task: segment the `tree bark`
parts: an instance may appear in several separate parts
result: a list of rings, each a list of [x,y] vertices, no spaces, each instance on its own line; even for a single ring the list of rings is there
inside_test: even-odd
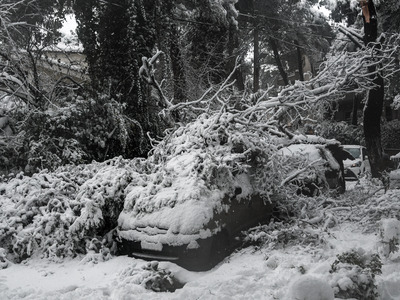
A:
[[[280,57],[278,49],[274,39],[270,37],[269,42],[274,54],[274,58],[281,76],[285,85],[289,85],[289,82],[287,74],[283,67]]]
[[[237,27],[232,24],[231,24],[229,28],[228,45],[228,53],[230,58],[228,62],[228,72],[226,73],[230,74],[236,66],[236,62],[238,56],[239,58],[239,63],[243,62],[242,55],[238,52],[239,44],[238,31]],[[236,69],[234,76],[235,84],[239,91],[244,91],[245,87],[243,72],[241,67],[240,67]]]
[[[377,87],[369,91],[367,101],[365,105],[364,112],[364,134],[368,156],[370,162],[371,168],[371,173],[372,177],[376,178],[380,177],[383,170],[383,149],[381,143],[381,131],[380,124],[383,106],[384,92],[384,81],[381,75],[377,75],[372,82],[377,85]]]
[[[254,63],[253,78],[253,92],[255,93],[259,90],[260,86],[260,63],[259,42],[259,32],[258,23],[256,20],[254,23],[253,39],[254,37],[254,48],[253,59]]]
[[[353,101],[352,113],[352,117],[351,124],[355,126],[358,125],[358,111],[360,100],[360,95],[355,93]]]
[[[299,78],[300,81],[304,81],[304,76],[303,63],[301,49],[298,41],[296,39],[295,43],[297,52],[297,60],[298,64]]]
[[[183,67],[182,56],[181,51],[178,44],[178,31],[175,25],[171,25],[171,34],[172,40],[170,46],[170,53],[172,69],[173,74],[173,78],[174,98],[176,102],[183,102],[187,99],[186,94],[184,66]]]
[[[371,79],[376,86],[368,92],[367,99],[364,109],[363,115],[364,125],[364,133],[367,151],[371,167],[371,174],[373,178],[377,178],[381,177],[381,173],[383,170],[383,150],[381,142],[381,133],[380,122],[383,109],[384,91],[384,81],[381,75],[372,75]],[[365,45],[376,41],[377,37],[377,17],[375,7],[373,1],[369,0],[368,2],[361,2],[363,14],[364,30],[365,35],[364,40]],[[373,73],[376,69],[376,67],[370,67],[368,71]]]

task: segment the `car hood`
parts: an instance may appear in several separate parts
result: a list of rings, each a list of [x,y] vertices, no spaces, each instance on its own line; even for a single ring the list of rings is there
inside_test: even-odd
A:
[[[120,214],[118,221],[118,232],[120,237],[128,240],[167,244],[176,246],[191,243],[199,238],[207,238],[221,229],[213,217],[229,209],[229,201],[234,195],[235,189],[240,188],[242,192],[234,201],[241,201],[253,194],[253,190],[249,175],[245,173],[240,173],[233,177],[228,174],[223,168],[216,173],[211,170],[201,168],[202,163],[213,158],[199,149],[194,151],[181,153],[163,164],[157,171],[147,175],[143,175],[139,182],[133,182],[128,186],[123,210]],[[215,177],[210,179],[209,175]],[[211,165],[208,161],[206,165]]]
[[[361,159],[359,158],[355,159],[352,159],[354,160],[348,159],[344,160],[343,162],[344,168],[348,168],[353,166],[352,165],[356,164],[361,162]]]

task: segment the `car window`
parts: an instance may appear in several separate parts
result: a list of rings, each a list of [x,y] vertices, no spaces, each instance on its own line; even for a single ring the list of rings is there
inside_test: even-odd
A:
[[[344,148],[344,150],[345,150],[351,154],[354,158],[359,158],[361,155],[360,156],[361,152],[360,154],[360,148]]]

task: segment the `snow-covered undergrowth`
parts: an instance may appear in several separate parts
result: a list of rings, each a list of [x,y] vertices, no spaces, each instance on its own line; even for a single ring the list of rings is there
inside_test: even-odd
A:
[[[135,174],[135,161],[131,161],[120,158],[116,158],[104,163],[94,163],[87,165],[61,167],[54,172],[43,171],[32,176],[19,175],[9,181],[0,183],[0,244],[7,252],[11,261],[20,261],[35,254],[57,260],[68,256],[73,257],[79,254],[85,254],[90,251],[109,253],[102,248],[112,248],[113,242],[111,236],[108,241],[103,240],[107,235],[106,231],[115,227],[119,213],[122,209],[125,193],[125,188]]]
[[[277,154],[277,149],[284,140],[275,138],[267,134],[256,134],[257,128],[233,122],[231,113],[211,116],[205,115],[194,122],[179,128],[155,147],[151,156],[146,160],[127,160],[116,158],[103,163],[95,163],[84,165],[62,167],[53,172],[42,171],[29,177],[21,175],[0,184],[0,243],[8,253],[11,261],[20,261],[32,255],[38,255],[55,259],[87,253],[90,249],[97,253],[105,251],[105,255],[113,251],[112,231],[116,227],[118,217],[125,204],[125,217],[120,217],[122,224],[134,222],[149,213],[155,211],[187,204],[191,200],[197,200],[195,207],[209,207],[196,229],[200,228],[210,220],[214,213],[224,209],[221,201],[224,196],[233,196],[238,185],[243,191],[241,197],[245,198],[255,194],[262,194],[267,200],[279,193],[279,188],[287,193],[288,187],[282,188],[281,184],[295,166],[308,165],[307,161]],[[164,227],[193,232],[193,218],[183,221],[182,215],[190,217],[194,207],[188,206],[184,215],[181,210],[176,209],[177,215],[169,214],[167,220],[156,220],[169,222]],[[251,175],[254,180],[250,183],[240,179],[241,174]],[[316,168],[310,168],[311,173]]]
[[[322,194],[315,197],[296,196],[299,186],[292,183],[299,169],[306,179],[323,173],[324,164],[312,163],[305,157],[282,155],[279,150],[295,143],[312,142],[315,137],[295,136],[288,137],[272,129],[266,130],[267,123],[250,122],[246,112],[230,112],[222,110],[214,114],[202,114],[194,121],[178,128],[156,145],[148,159],[126,160],[118,157],[103,163],[62,167],[53,172],[42,171],[30,177],[21,175],[0,184],[0,266],[6,270],[32,265],[40,261],[67,263],[72,257],[83,265],[107,265],[118,259],[112,256],[115,246],[113,235],[119,218],[120,229],[149,226],[154,233],[157,228],[174,233],[193,233],[204,225],[217,213],[226,209],[221,199],[235,196],[241,202],[256,194],[273,203],[280,209],[273,223],[251,229],[244,237],[246,247],[236,253],[221,266],[227,268],[231,259],[241,265],[240,255],[257,258],[260,265],[254,266],[249,257],[245,261],[257,271],[246,275],[253,279],[257,275],[262,287],[268,289],[275,287],[263,282],[264,277],[274,282],[276,291],[257,291],[246,295],[251,298],[270,299],[287,299],[298,294],[304,295],[303,299],[314,299],[304,291],[311,286],[325,286],[319,297],[332,298],[332,292],[335,296],[372,298],[381,292],[378,278],[380,274],[379,262],[384,262],[381,272],[385,272],[385,262],[396,263],[399,232],[392,229],[395,220],[399,219],[399,192],[395,190],[384,191],[376,182],[361,182],[343,196],[333,197]],[[132,264],[113,277],[117,284],[105,288],[102,292],[69,286],[56,293],[75,297],[114,298],[119,299],[136,293],[148,298],[149,291],[171,291],[185,284],[184,288],[175,291],[177,297],[198,298],[204,291],[196,288],[196,276],[187,271],[183,277],[172,264],[146,264],[138,260],[131,259]],[[333,252],[335,236],[343,225],[355,223],[362,228],[364,234],[379,236],[368,249],[341,248]],[[279,261],[285,251],[307,258],[300,264],[292,262],[294,271]],[[291,281],[307,273],[319,264],[325,264],[324,270],[314,273],[308,280]],[[216,298],[232,296],[209,280]],[[281,274],[273,280],[267,273],[273,269],[293,276],[292,280]],[[19,298],[14,294],[5,289],[4,295]],[[227,288],[229,284],[220,280],[221,286]],[[324,144],[335,141],[318,140]],[[239,186],[241,191],[240,196],[235,192]],[[160,294],[164,299],[170,294]],[[201,207],[204,215],[198,215]],[[313,282],[315,275],[321,277]],[[26,289],[21,294],[29,294]],[[318,284],[322,280],[327,284]]]
[[[291,212],[297,212],[284,222],[273,222],[267,225],[256,227],[246,233],[244,239],[247,245],[252,245],[258,249],[270,252],[281,251],[288,251],[291,247],[296,249],[300,247],[321,255],[321,251],[335,248],[335,240],[339,240],[340,233],[336,231],[345,226],[356,227],[359,232],[366,236],[373,236],[374,245],[358,244],[340,253],[336,253],[336,258],[331,261],[330,269],[323,277],[332,289],[337,299],[400,299],[389,297],[388,292],[382,287],[386,284],[381,282],[379,287],[378,279],[386,265],[390,265],[399,263],[400,211],[399,201],[400,199],[400,190],[389,190],[384,193],[384,188],[375,181],[362,180],[351,190],[338,198],[321,197],[297,199],[293,202]],[[312,279],[292,283],[298,298],[293,297],[289,299],[330,299],[330,291],[321,292],[319,282]],[[267,264],[272,268],[277,268],[276,261],[273,257],[267,259]],[[307,267],[299,266],[299,273],[307,273]],[[400,297],[400,290],[396,290],[397,296]],[[302,292],[307,296],[301,298]],[[314,293],[305,292],[310,289]],[[320,295],[316,298],[312,295]]]
[[[0,184],[0,242],[12,261],[20,261],[33,255],[37,255],[56,259],[68,256],[72,257],[92,251],[106,255],[114,250],[112,235],[118,219],[122,228],[151,225],[169,229],[173,232],[190,233],[198,232],[215,214],[227,209],[222,202],[223,198],[236,196],[239,201],[247,199],[256,194],[264,197],[266,201],[276,201],[278,194],[294,195],[299,186],[291,183],[293,170],[302,170],[310,178],[322,173],[323,163],[310,164],[307,158],[280,154],[278,150],[291,143],[301,142],[308,137],[295,137],[290,141],[280,135],[275,136],[259,127],[259,122],[246,123],[236,114],[221,111],[217,114],[202,114],[194,121],[179,127],[154,147],[148,160],[115,158],[103,163],[61,167],[53,172],[44,171],[30,176],[19,175]],[[168,214],[155,216],[149,213],[161,212],[169,210]],[[242,190],[240,196],[235,193],[238,187]]]
[[[269,300],[308,299],[369,299],[392,300],[400,299],[400,266],[398,245],[400,210],[399,206],[400,190],[390,190],[386,192],[373,182],[362,181],[342,196],[334,198],[326,197],[299,199],[299,206],[303,207],[296,216],[289,217],[285,223],[276,221],[268,226],[257,227],[245,234],[251,242],[245,248],[238,250],[209,272],[189,272],[169,262],[151,263],[127,257],[112,257],[108,260],[88,263],[80,258],[72,260],[62,259],[57,264],[46,259],[30,258],[19,264],[9,262],[7,267],[0,271],[0,299],[7,299],[210,299],[264,299]],[[0,262],[5,257],[0,254]]]

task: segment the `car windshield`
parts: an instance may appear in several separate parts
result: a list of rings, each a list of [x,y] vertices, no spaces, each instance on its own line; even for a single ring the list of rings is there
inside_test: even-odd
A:
[[[343,148],[348,152],[355,158],[359,158],[361,155],[360,156],[361,152],[360,154],[360,148]]]

